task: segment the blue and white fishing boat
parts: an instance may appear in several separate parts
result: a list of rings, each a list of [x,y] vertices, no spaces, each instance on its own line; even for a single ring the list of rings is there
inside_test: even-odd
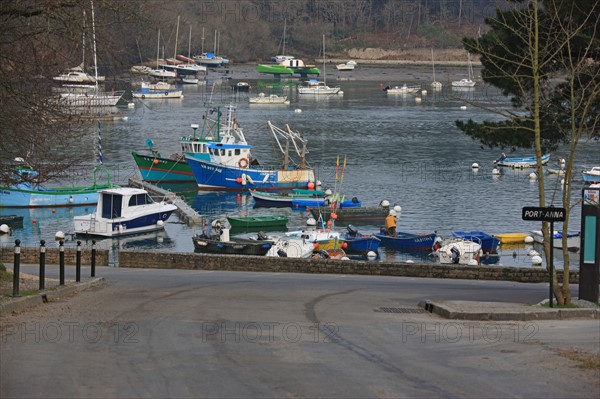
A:
[[[516,168],[525,168],[534,167],[537,165],[537,161],[536,156],[522,157],[507,157],[503,152],[500,157],[494,161],[494,164],[500,166]],[[542,164],[544,165],[548,162],[550,158],[550,154],[546,154],[542,156]]]
[[[170,157],[162,157],[160,153],[154,149],[154,142],[150,138],[145,141],[149,150],[143,154],[133,150],[132,154],[142,178],[145,181],[155,183],[195,182],[195,178],[192,171],[184,157],[184,154],[208,161],[210,158],[208,150],[208,143],[222,142],[221,132],[223,128],[220,121],[221,112],[219,108],[210,107],[204,114],[202,128],[197,124],[192,124],[193,134],[179,138],[180,152],[172,154]]]
[[[155,202],[150,196],[146,190],[128,187],[122,187],[103,190],[100,193],[96,209],[94,213],[74,217],[74,227],[76,235],[85,235],[107,237],[115,237],[164,229],[164,223],[177,208],[174,204],[164,202]]]
[[[436,233],[420,234],[416,234],[404,232],[397,232],[396,236],[392,237],[387,234],[383,228],[380,233],[374,235],[381,240],[381,245],[389,248],[410,251],[431,251],[437,235]]]
[[[316,181],[314,170],[307,165],[305,160],[306,148],[306,140],[302,138],[300,134],[289,129],[285,131],[276,127],[268,122],[279,148],[284,155],[283,165],[262,165],[250,155],[252,146],[247,143],[242,131],[231,112],[228,116],[227,128],[223,134],[224,140],[218,143],[212,143],[208,145],[210,160],[206,161],[198,159],[186,154],[185,158],[192,170],[199,188],[203,190],[218,190],[241,191],[249,189],[266,190],[281,190],[297,188],[306,188]],[[300,160],[296,163],[288,153],[292,146]],[[284,149],[279,138],[280,136],[284,138],[286,143]]]
[[[485,253],[497,253],[497,249],[500,241],[497,237],[481,231],[453,231],[452,234],[455,237],[463,239],[463,240],[475,242],[481,245],[481,250]]]

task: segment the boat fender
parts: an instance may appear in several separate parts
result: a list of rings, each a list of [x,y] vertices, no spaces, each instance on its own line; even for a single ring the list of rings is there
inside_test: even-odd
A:
[[[254,182],[252,178],[250,177],[252,176],[247,175],[247,180],[250,184],[254,184]]]
[[[263,184],[267,183],[269,177],[268,173],[267,175],[265,175],[262,181]]]
[[[238,162],[238,166],[241,168],[247,168],[249,164],[249,162],[247,158],[241,158]]]
[[[244,187],[247,183],[247,176],[246,174],[242,174],[241,178],[242,182],[241,180],[242,185],[244,185]]]
[[[167,91],[163,94],[166,96],[170,95],[169,94],[169,92]]]
[[[145,95],[143,93],[141,96],[142,99],[145,99]]]

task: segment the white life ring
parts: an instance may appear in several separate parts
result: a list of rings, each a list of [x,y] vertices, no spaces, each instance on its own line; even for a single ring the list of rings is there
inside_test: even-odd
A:
[[[249,164],[249,162],[247,158],[241,158],[238,162],[238,166],[241,168],[247,168]]]

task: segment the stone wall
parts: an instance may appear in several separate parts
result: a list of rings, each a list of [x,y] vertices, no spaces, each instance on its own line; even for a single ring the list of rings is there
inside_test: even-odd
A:
[[[39,264],[40,254],[40,248],[28,247],[20,247],[20,262],[23,264]],[[60,252],[58,248],[46,248],[45,263],[49,265],[58,265],[60,262]],[[4,263],[13,264],[14,260],[14,246],[12,247],[0,247],[0,260]],[[76,265],[77,251],[75,247],[64,247],[64,261],[66,265]],[[109,251],[105,249],[96,249],[96,266],[108,266]],[[91,266],[91,248],[82,248],[81,255],[81,266]]]
[[[150,268],[204,270],[271,272],[312,273],[335,274],[400,276],[409,277],[467,279],[486,280],[500,280],[535,283],[540,282],[548,282],[548,272],[543,268],[523,268],[492,266],[476,266],[446,265],[426,263],[406,263],[386,262],[348,261],[325,259],[309,259],[243,256],[230,256],[190,253],[161,253],[137,251],[119,251],[119,267],[130,268]],[[570,283],[578,283],[579,275],[578,271],[570,271]],[[562,271],[558,270],[559,281],[562,281]]]

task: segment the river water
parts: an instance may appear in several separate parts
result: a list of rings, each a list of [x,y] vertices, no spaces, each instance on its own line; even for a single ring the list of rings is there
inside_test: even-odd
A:
[[[381,83],[372,79],[338,81],[344,92],[344,96],[299,98],[295,91],[283,92],[291,97],[291,105],[249,105],[247,93],[234,93],[230,88],[235,80],[217,79],[215,85],[184,86],[184,99],[135,101],[135,107],[119,108],[125,118],[101,124],[104,163],[117,168],[111,177],[122,185],[137,173],[130,151],[144,149],[146,138],[152,138],[156,149],[166,156],[178,150],[178,137],[191,134],[190,124],[200,123],[206,101],[224,108],[233,101],[237,108],[237,119],[253,149],[253,155],[265,163],[280,157],[267,126],[267,120],[282,128],[286,124],[308,138],[309,160],[322,183],[331,189],[335,185],[336,159],[347,160],[342,180],[338,174],[338,191],[347,198],[357,197],[367,206],[376,206],[384,199],[403,208],[398,220],[398,231],[423,233],[435,231],[443,237],[450,237],[453,230],[480,230],[491,234],[529,231],[541,229],[541,223],[521,220],[521,211],[524,206],[538,206],[538,185],[528,177],[532,170],[503,169],[500,177],[492,174],[493,162],[502,150],[484,148],[454,127],[456,119],[493,120],[496,115],[466,103],[471,100],[489,107],[509,108],[509,101],[489,87],[479,84],[474,90],[462,91],[451,90],[447,81],[442,92],[429,91],[418,102],[414,96],[389,95],[381,90]],[[253,199],[247,194],[198,192],[193,185],[168,186],[210,221],[230,213],[261,214],[282,214],[290,217],[289,230],[305,226],[306,211],[283,208],[253,208]],[[37,246],[42,238],[54,246],[55,232],[67,232],[67,245],[75,245],[68,234],[73,232],[72,216],[93,212],[93,206],[67,209],[1,209],[0,214],[19,214],[25,216],[24,229],[15,229],[12,236],[0,236],[0,245],[11,246],[18,237],[26,246]],[[120,248],[180,252],[194,252],[191,236],[201,227],[184,225],[173,215],[167,223],[164,232],[98,241],[98,247],[111,249],[111,259],[116,265]],[[530,246],[500,249],[500,257],[488,260],[490,264],[531,267]],[[582,144],[574,168],[579,171],[600,163],[600,142]],[[569,230],[580,231],[580,205],[574,203],[580,198],[583,185],[580,172],[572,185],[574,201]],[[547,200],[556,206],[561,206],[562,185],[557,175],[546,175]],[[380,259],[432,261],[426,254],[416,255],[380,248]],[[89,140],[73,150],[89,152],[92,159],[97,133],[96,125],[87,127]],[[555,168],[559,159],[566,156],[566,148],[553,153],[549,165]],[[379,225],[359,225],[361,233],[378,232]],[[257,95],[259,81],[245,78],[254,88],[250,95]],[[556,249],[556,267],[562,267],[561,253]],[[514,156],[531,155],[525,150],[516,149]],[[575,268],[580,259],[576,253],[570,257]],[[428,89],[426,81],[405,82],[409,84],[417,83]],[[479,169],[472,169],[472,163],[479,163]]]

